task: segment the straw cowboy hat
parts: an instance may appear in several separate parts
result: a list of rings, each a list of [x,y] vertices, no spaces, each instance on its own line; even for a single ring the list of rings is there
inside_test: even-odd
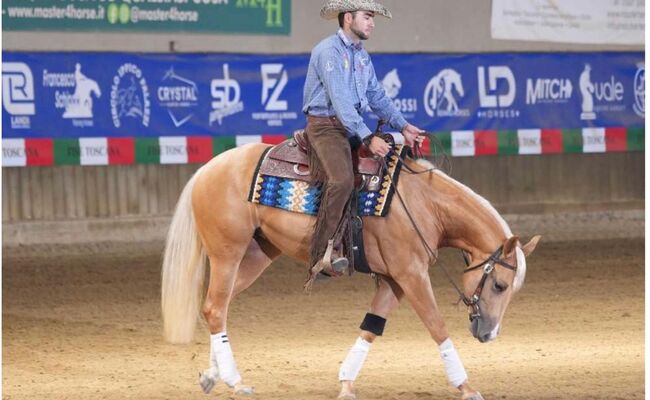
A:
[[[391,12],[384,6],[378,3],[374,0],[327,0],[320,11],[320,16],[325,19],[336,19],[340,13],[359,11],[370,11],[390,19],[392,16]]]

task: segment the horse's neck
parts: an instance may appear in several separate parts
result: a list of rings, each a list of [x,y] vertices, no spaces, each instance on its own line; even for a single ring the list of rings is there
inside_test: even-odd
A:
[[[430,174],[424,174],[412,180],[418,182],[425,195],[425,200],[428,204],[429,218],[433,218],[439,234],[438,247],[456,247],[473,253],[477,252],[490,253],[497,249],[503,242],[503,240],[512,235],[506,223],[489,203],[466,186],[439,171],[435,171]]]

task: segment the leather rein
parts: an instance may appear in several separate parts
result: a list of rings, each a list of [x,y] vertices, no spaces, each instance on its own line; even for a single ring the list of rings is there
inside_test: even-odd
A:
[[[467,307],[471,307],[472,311],[469,316],[470,321],[480,317],[479,301],[486,281],[488,277],[494,270],[497,264],[513,271],[517,271],[517,266],[513,266],[501,258],[504,246],[500,246],[486,259],[477,265],[470,267],[469,262],[463,253],[467,268],[464,269],[463,274],[468,273],[483,267],[483,274],[476,288],[470,297],[466,296],[454,281],[445,267],[440,263],[437,265],[442,269],[448,280],[459,295],[459,302],[462,301]],[[422,232],[417,225],[400,192],[389,174],[390,183],[398,197],[411,223],[426,251],[429,258],[429,269],[438,261],[436,253],[428,244]],[[429,173],[436,169],[435,167],[420,171],[416,171],[409,167],[402,157],[398,157],[401,164],[410,174],[418,174]],[[414,154],[422,156],[419,144],[415,142]],[[385,171],[388,169],[385,158],[382,158],[382,167]],[[392,146],[394,150],[394,141],[392,141]]]

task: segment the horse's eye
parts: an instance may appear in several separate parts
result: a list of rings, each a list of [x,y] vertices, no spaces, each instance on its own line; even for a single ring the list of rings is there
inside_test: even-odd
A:
[[[503,282],[495,281],[494,285],[494,289],[497,293],[501,293],[505,291],[508,287],[508,284],[507,284]]]

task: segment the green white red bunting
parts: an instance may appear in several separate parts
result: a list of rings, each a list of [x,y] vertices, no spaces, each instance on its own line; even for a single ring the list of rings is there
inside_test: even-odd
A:
[[[2,139],[2,166],[7,167],[66,165],[104,165],[205,163],[218,154],[232,148],[250,143],[277,144],[286,139],[286,135],[244,135],[231,137],[189,136],[168,136],[156,138],[90,138],[68,139]],[[442,150],[453,156],[514,155],[529,155],[563,153],[591,153],[644,151],[644,129],[612,128],[586,128],[582,129],[523,129],[515,131],[464,131],[438,132],[434,134],[435,140],[426,140],[423,149],[424,154],[438,153]]]

